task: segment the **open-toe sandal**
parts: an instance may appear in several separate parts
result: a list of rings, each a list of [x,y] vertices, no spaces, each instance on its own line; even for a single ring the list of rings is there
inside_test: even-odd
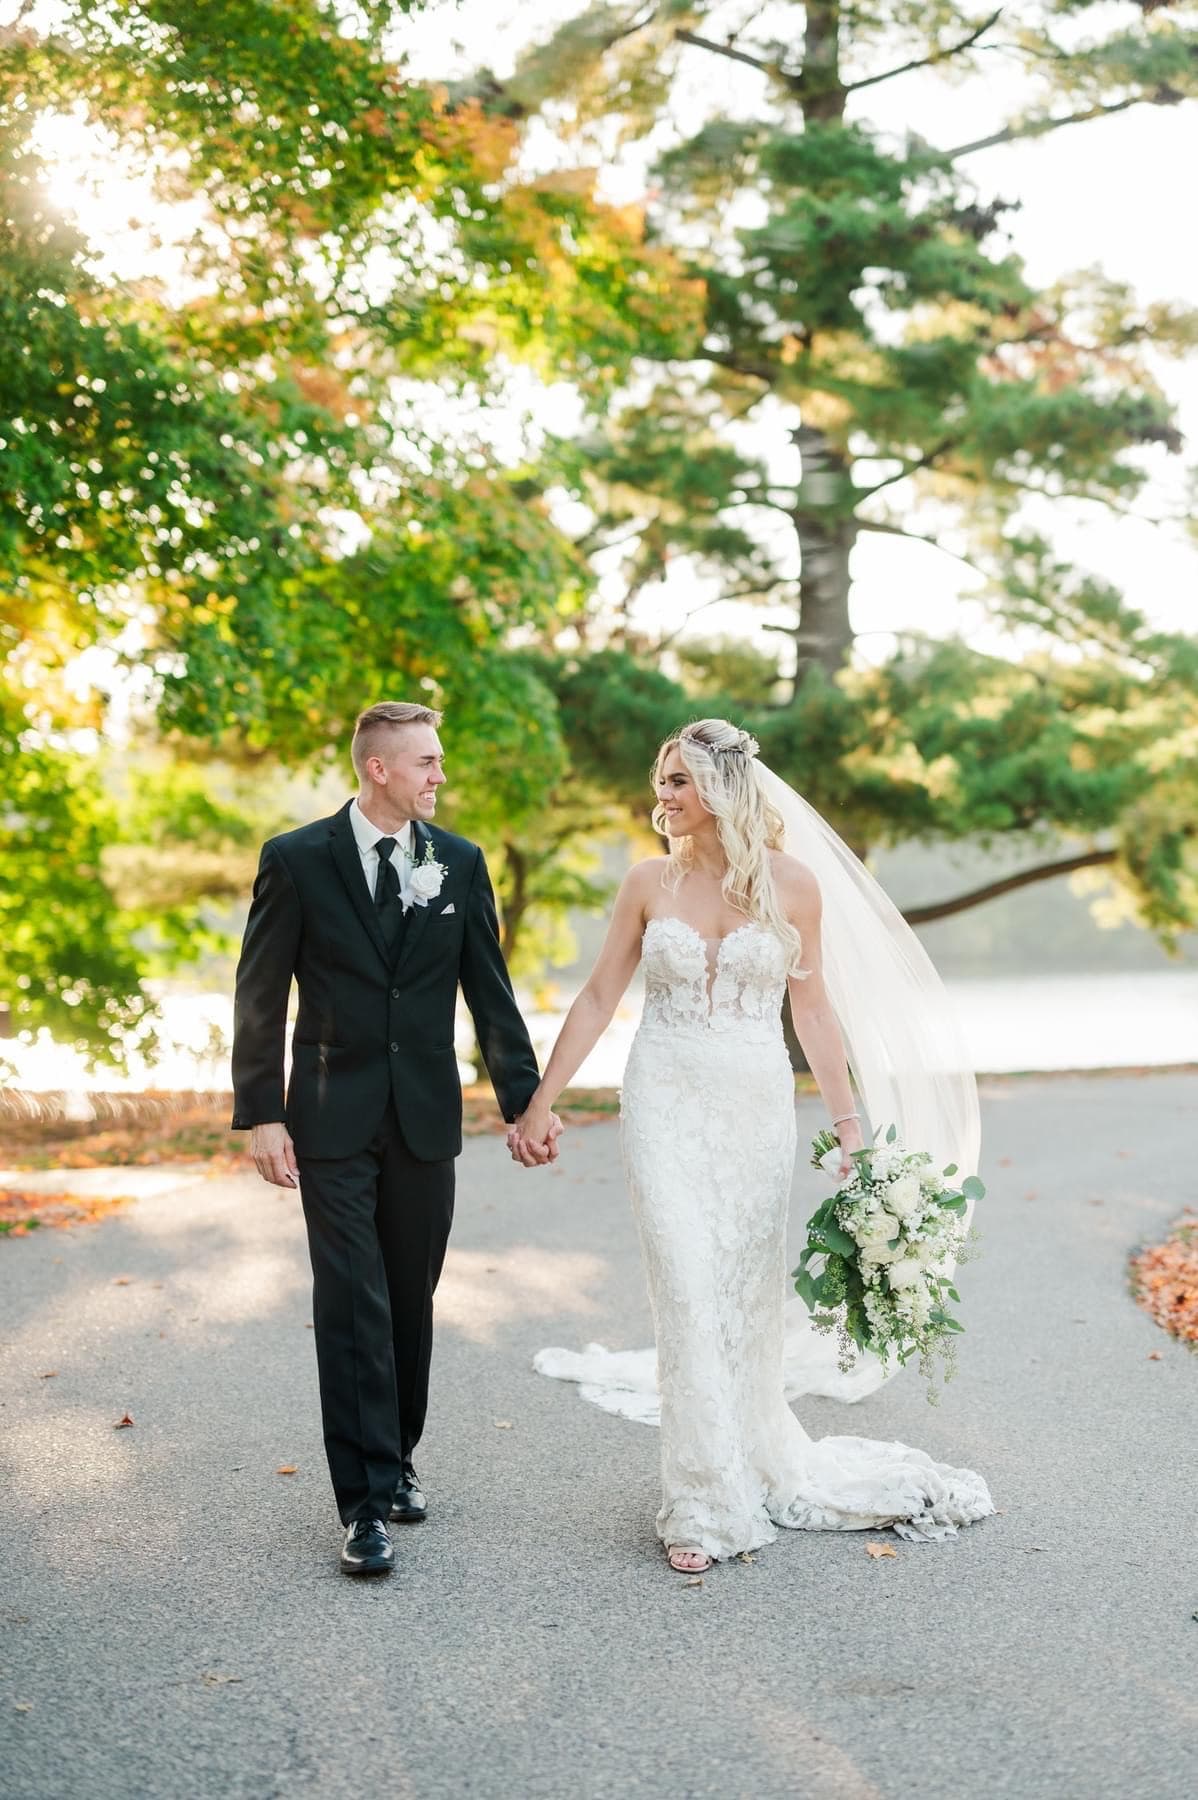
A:
[[[702,1574],[712,1567],[712,1558],[696,1546],[688,1545],[667,1546],[667,1556],[671,1569],[680,1574]],[[685,1558],[692,1559],[683,1563],[675,1559]]]

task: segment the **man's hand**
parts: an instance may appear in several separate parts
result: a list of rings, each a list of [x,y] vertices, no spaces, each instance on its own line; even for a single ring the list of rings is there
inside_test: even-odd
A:
[[[250,1152],[259,1173],[266,1182],[285,1188],[296,1188],[298,1184],[298,1169],[291,1137],[282,1121],[255,1125],[251,1130]]]
[[[557,1141],[564,1128],[558,1116],[552,1111],[545,1112],[533,1103],[508,1131],[506,1142],[514,1161],[530,1168],[557,1161],[559,1153]]]

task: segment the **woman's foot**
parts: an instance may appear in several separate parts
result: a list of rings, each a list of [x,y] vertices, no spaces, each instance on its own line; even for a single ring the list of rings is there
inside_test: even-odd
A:
[[[678,1573],[703,1573],[712,1566],[712,1558],[696,1546],[678,1545],[667,1547],[667,1554],[670,1567]]]

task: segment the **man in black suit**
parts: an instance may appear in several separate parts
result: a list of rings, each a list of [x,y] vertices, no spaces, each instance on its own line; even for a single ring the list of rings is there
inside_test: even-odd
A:
[[[314,1325],[326,1453],[345,1537],[340,1566],[349,1574],[385,1573],[394,1557],[387,1521],[420,1522],[427,1503],[411,1460],[425,1424],[435,1291],[452,1221],[456,1156],[461,1150],[461,1093],[453,1042],[459,982],[474,1020],[479,1048],[503,1115],[511,1123],[522,1113],[540,1077],[502,956],[492,889],[480,848],[431,824],[444,772],[437,711],[403,702],[367,708],[356,721],[352,751],[360,791],[338,813],[268,841],[263,848],[237,972],[233,1059],[234,1130],[251,1130],[251,1151],[261,1176],[275,1185],[300,1188],[314,1276]],[[293,977],[299,990],[290,1082],[284,1099],[285,1022]],[[533,1155],[542,1163],[555,1159],[557,1120]]]

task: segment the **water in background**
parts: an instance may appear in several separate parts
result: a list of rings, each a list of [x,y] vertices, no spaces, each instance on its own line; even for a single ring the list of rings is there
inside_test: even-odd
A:
[[[984,1073],[1198,1063],[1198,968],[955,978],[946,980],[975,1068]],[[230,995],[160,992],[163,1017],[160,1054],[152,1066],[137,1063],[126,1076],[87,1070],[81,1057],[45,1036],[36,1044],[5,1043],[0,1051],[18,1070],[18,1085],[29,1089],[220,1090],[229,1086],[228,1047],[233,1026]],[[604,1037],[580,1070],[576,1085],[618,1086],[641,1009],[640,982],[633,986]],[[523,1008],[537,1052],[543,1064],[570,1000],[567,994],[557,1009]],[[468,1018],[462,1017],[458,1046],[468,1055],[471,1036]]]
[[[1198,1063],[1198,969],[1099,974],[958,978],[946,981],[974,1067],[984,1073]],[[640,996],[630,991],[628,999],[576,1078],[576,1085],[618,1086],[640,1011]],[[551,1046],[563,1013],[527,1013],[535,1046],[541,1059]]]

